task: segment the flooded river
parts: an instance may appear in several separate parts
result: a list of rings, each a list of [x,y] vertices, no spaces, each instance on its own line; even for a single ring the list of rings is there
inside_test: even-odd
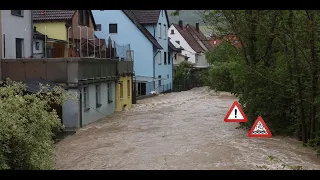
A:
[[[289,138],[279,137],[274,137],[266,139],[247,139],[247,130],[237,129],[238,123],[225,123],[223,120],[230,107],[236,98],[227,93],[217,94],[204,88],[196,88],[189,91],[167,94],[141,100],[130,109],[123,112],[118,112],[102,120],[87,126],[63,140],[56,145],[56,169],[63,169],[163,169],[213,169],[233,169],[237,170],[248,169],[320,169],[320,159],[313,150],[301,146],[300,142]]]

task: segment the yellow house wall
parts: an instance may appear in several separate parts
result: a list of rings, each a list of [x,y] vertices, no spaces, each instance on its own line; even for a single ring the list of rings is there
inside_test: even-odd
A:
[[[61,40],[63,40],[67,41],[67,29],[65,25],[67,23],[63,22],[42,22],[40,23],[34,23],[34,25],[39,32],[45,34],[50,38]]]
[[[123,98],[120,98],[120,84],[118,83],[116,87],[116,111],[122,111],[124,106],[126,105],[126,108],[131,108],[132,104],[132,85],[131,76],[126,76],[124,77],[120,77],[119,82],[122,82],[123,84]],[[128,87],[127,82],[129,79],[130,83],[130,86]],[[128,89],[129,87],[130,91],[130,95],[128,97]]]

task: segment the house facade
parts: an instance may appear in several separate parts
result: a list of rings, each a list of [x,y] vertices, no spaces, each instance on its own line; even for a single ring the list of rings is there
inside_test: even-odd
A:
[[[219,46],[220,43],[224,40],[228,41],[234,46],[238,48],[241,48],[242,46],[238,38],[235,34],[226,34],[228,35],[218,36],[220,37],[216,36],[212,36],[209,41],[211,45],[215,47]]]
[[[85,45],[89,44],[89,40],[94,42],[95,38],[94,34],[95,32],[96,26],[91,10],[33,10],[33,21],[37,31],[49,37],[48,38],[45,43],[46,43],[46,51],[47,57],[59,58],[64,57],[88,57],[89,55],[88,48],[83,48],[83,41],[88,42]]]
[[[168,27],[168,18],[166,10],[94,10],[93,15],[97,24],[101,27],[101,31],[95,33],[98,38],[110,38],[119,44],[130,44],[130,48],[134,53],[134,70],[135,76],[133,80],[135,84],[134,88],[136,89],[136,95],[141,96],[148,95],[153,91],[162,92],[170,90],[172,87],[172,63],[168,61],[169,56],[167,31]]]
[[[195,26],[188,24],[184,26],[182,21],[180,19],[179,24],[171,24],[168,33],[171,42],[179,45],[185,50],[182,50],[181,55],[184,55],[188,61],[194,65],[195,67],[204,68],[205,68],[211,65],[206,61],[205,53],[208,51],[213,50],[213,46],[209,43],[209,41],[200,30],[199,27],[199,23],[196,23],[196,26]],[[177,65],[179,64],[178,62]]]
[[[1,24],[0,28],[1,36],[1,48],[0,52],[2,60],[3,59],[29,58],[32,54],[32,43],[33,31],[32,14],[32,10],[0,10]]]

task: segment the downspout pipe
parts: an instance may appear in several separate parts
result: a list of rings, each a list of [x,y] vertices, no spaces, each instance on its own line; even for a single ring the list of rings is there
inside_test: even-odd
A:
[[[155,63],[156,59],[155,58],[158,53],[161,52],[158,48],[157,51],[153,58],[153,85],[154,87],[153,88],[155,92]]]

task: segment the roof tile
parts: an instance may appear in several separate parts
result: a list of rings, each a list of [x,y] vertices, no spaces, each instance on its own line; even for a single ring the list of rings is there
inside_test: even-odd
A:
[[[76,10],[34,10],[32,12],[33,16],[33,20],[36,21],[53,20],[68,20],[72,19],[73,15],[76,11]],[[45,13],[43,14],[42,15],[42,11]]]

